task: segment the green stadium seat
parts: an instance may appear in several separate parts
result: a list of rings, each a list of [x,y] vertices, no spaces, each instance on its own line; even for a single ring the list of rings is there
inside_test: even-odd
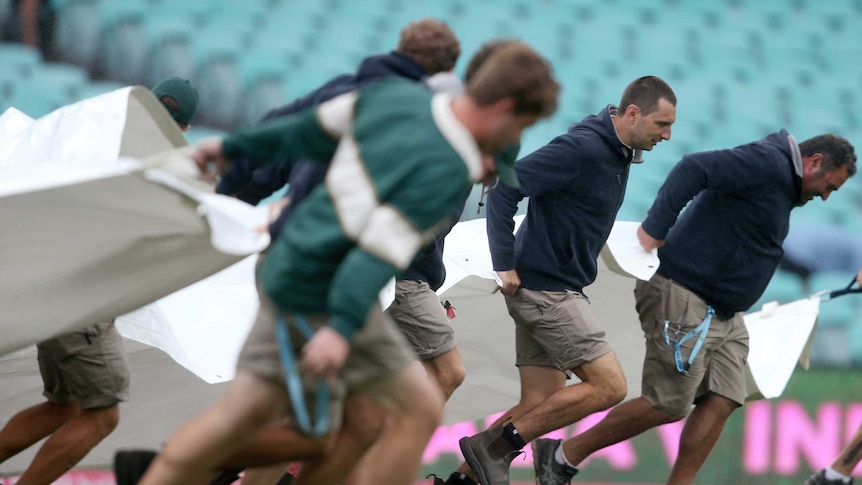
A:
[[[191,49],[194,62],[194,75],[193,82],[199,92],[200,98],[196,117],[199,123],[224,129],[229,129],[237,125],[240,119],[239,110],[242,97],[242,88],[239,69],[239,61],[244,49],[241,38],[217,31],[203,30],[192,37]]]
[[[78,89],[77,96],[73,101],[77,101],[90,98],[111,92],[128,86],[123,83],[115,81],[103,81],[94,81],[86,84]]]
[[[90,70],[97,67],[101,27],[99,13],[99,0],[52,0],[52,5],[55,10],[56,25],[54,32],[54,43],[56,47],[59,60],[78,65]]]
[[[20,84],[35,86],[45,91],[50,90],[59,94],[68,102],[78,99],[79,92],[89,81],[88,73],[83,67],[67,63],[54,62],[50,63],[44,63],[37,66],[31,77]]]
[[[191,47],[192,39],[195,33],[194,22],[187,17],[157,13],[150,13],[143,24],[148,56],[148,62],[142,66],[143,70],[135,75],[135,84],[151,86],[166,78],[175,76],[187,79],[192,79],[194,75],[194,60]]]
[[[104,2],[100,5],[101,27],[101,38],[98,71],[106,78],[132,84],[145,82],[144,67],[147,63],[148,51],[144,26],[148,13],[143,1],[124,1],[122,2]]]
[[[25,45],[17,43],[5,43],[0,43],[0,63],[7,74],[22,77],[30,76],[37,65],[42,64],[42,57],[38,49]]]
[[[259,49],[251,49],[240,59],[239,66],[243,96],[240,108],[240,123],[247,126],[256,124],[264,114],[272,109],[285,103],[286,99],[283,87],[288,75],[287,63],[279,58],[280,52],[269,53],[268,51]]]

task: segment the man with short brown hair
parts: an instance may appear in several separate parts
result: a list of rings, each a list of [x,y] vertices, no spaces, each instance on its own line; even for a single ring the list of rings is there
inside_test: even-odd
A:
[[[626,379],[604,331],[583,291],[597,276],[597,258],[608,237],[622,203],[631,165],[643,161],[643,153],[671,136],[671,126],[676,120],[676,96],[666,82],[656,76],[645,76],[634,80],[624,89],[619,106],[611,105],[571,126],[567,132],[516,162],[521,188],[501,187],[487,195],[487,228],[493,266],[500,280],[508,311],[515,324],[515,363],[519,372],[521,391],[519,402],[486,430],[459,440],[466,461],[444,483],[496,485],[509,484],[509,464],[525,444],[549,432],[574,423],[588,415],[609,408],[626,396]],[[520,200],[530,197],[526,217],[515,235],[513,218]],[[575,374],[581,381],[566,387],[567,373]]]
[[[453,70],[456,62],[461,53],[460,44],[454,33],[446,23],[430,18],[425,18],[410,23],[402,29],[396,52],[401,52],[414,60],[430,75]]]

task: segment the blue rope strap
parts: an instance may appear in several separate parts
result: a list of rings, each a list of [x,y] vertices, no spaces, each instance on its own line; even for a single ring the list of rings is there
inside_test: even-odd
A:
[[[710,328],[711,320],[715,312],[711,306],[708,306],[706,315],[702,322],[696,327],[681,337],[678,330],[673,331],[674,335],[674,343],[671,344],[668,330],[670,322],[667,320],[664,321],[664,339],[667,345],[674,347],[674,358],[677,370],[682,374],[686,374],[699,353]],[[681,345],[691,338],[697,339],[693,347],[687,362],[683,361],[681,349]]]
[[[305,402],[301,375],[293,353],[287,324],[282,317],[278,316],[276,320],[276,332],[280,357],[284,368],[285,379],[292,406],[301,430],[308,435],[321,437],[326,434],[329,428],[328,405],[328,389],[324,378],[319,378],[316,407],[316,422],[312,425],[308,408]],[[302,315],[294,315],[294,321],[298,330],[309,340],[315,333]]]

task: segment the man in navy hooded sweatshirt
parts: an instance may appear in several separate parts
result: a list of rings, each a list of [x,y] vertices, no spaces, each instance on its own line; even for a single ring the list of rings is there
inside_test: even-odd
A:
[[[516,359],[521,385],[521,400],[485,431],[459,441],[466,461],[445,483],[472,483],[476,478],[484,485],[509,484],[509,463],[526,443],[548,432],[573,424],[587,415],[609,408],[624,398],[627,392],[624,374],[603,330],[582,290],[596,279],[598,254],[606,242],[623,199],[631,164],[642,162],[642,150],[650,150],[660,141],[669,140],[676,115],[676,96],[666,82],[654,76],[645,76],[628,84],[618,106],[609,105],[597,115],[588,116],[543,147],[517,161],[516,168],[521,185],[518,190],[500,186],[487,195],[487,230],[494,269],[502,282],[502,292],[516,328]],[[519,200],[530,196],[527,215],[515,236],[513,219]],[[566,387],[567,372],[573,372],[582,382]]]
[[[536,460],[537,482],[542,485],[565,484],[578,471],[573,467],[596,451],[639,434],[648,429],[688,417],[680,438],[679,453],[667,483],[674,485],[691,484],[718,439],[729,416],[745,402],[748,337],[742,314],[761,296],[783,256],[782,242],[788,233],[791,210],[819,196],[824,201],[856,172],[856,157],[853,146],[844,138],[827,133],[799,143],[784,130],[757,141],[731,149],[702,152],[685,156],[669,174],[637,235],[645,250],[659,248],[660,268],[651,280],[636,282],[635,300],[646,342],[641,396],[617,406],[598,425],[560,444],[560,440],[540,439],[533,446],[545,458]]]
[[[338,76],[314,91],[290,104],[270,111],[263,121],[293,113],[386,78],[404,78],[418,82],[426,82],[451,73],[460,54],[460,45],[455,35],[445,23],[427,18],[412,22],[402,29],[397,49],[387,54],[371,56],[363,60],[355,74]],[[251,160],[238,160],[218,183],[216,192],[233,196],[255,205],[288,183],[287,204],[269,228],[274,240],[299,202],[303,200],[311,190],[322,184],[326,173],[326,166],[309,160],[288,160],[260,167]],[[443,238],[449,230],[444,230],[421,251],[405,274],[401,276],[393,310],[398,310],[398,317],[407,317],[414,303],[429,306],[435,290],[441,286],[445,277],[445,269],[442,263]],[[455,346],[454,333],[448,324],[441,324],[410,341],[419,355],[431,377],[441,387],[447,399],[464,379],[463,362]],[[452,225],[460,218],[459,211],[452,214]],[[404,291],[408,282],[414,283],[409,294]],[[402,328],[405,318],[394,318]],[[438,299],[437,310],[445,315]]]

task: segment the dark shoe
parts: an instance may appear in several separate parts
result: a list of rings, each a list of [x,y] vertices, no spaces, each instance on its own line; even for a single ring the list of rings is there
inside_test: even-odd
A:
[[[554,456],[557,448],[562,442],[562,440],[540,438],[533,441],[531,445],[533,453],[534,467],[537,485],[565,485],[569,484],[572,478],[578,473],[578,469],[565,464],[558,463]]]
[[[846,482],[841,479],[827,479],[825,476],[825,469],[823,469],[818,472],[810,477],[806,480],[805,485],[853,485],[853,481],[852,479],[848,482]]]
[[[224,470],[207,484],[209,485],[231,485],[240,478],[239,474],[242,470]]]
[[[283,475],[276,484],[277,485],[288,485],[292,484],[295,477],[290,473],[288,472]]]
[[[433,485],[479,485],[466,475],[458,472],[452,472],[449,477],[445,481],[434,474],[430,474],[425,477],[427,478],[434,477],[433,481]]]
[[[425,477],[427,479],[433,477],[433,485],[445,485],[445,481],[434,474],[430,474]]]
[[[156,452],[148,450],[120,450],[115,453],[113,462],[113,466],[117,485],[137,485],[151,463],[157,455]]]
[[[466,462],[477,475],[479,483],[483,485],[509,485],[509,467],[512,460],[522,452],[518,451],[513,451],[502,458],[496,459],[490,456],[488,449],[489,445],[501,436],[503,428],[499,426],[459,440],[459,445]]]

